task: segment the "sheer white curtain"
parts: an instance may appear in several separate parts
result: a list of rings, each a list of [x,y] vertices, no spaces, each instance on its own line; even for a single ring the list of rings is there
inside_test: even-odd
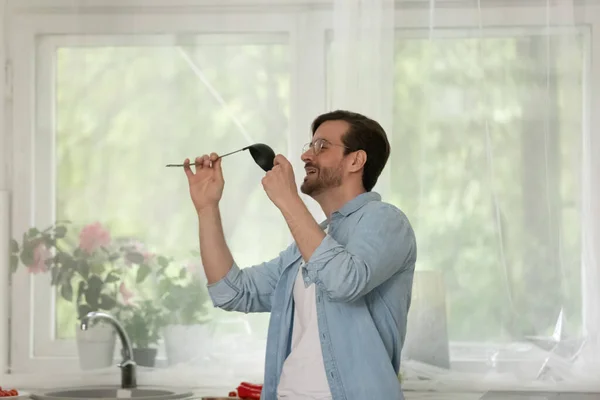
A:
[[[562,388],[595,385],[598,368],[598,305],[597,222],[592,216],[594,184],[590,161],[589,90],[591,84],[589,34],[571,2],[512,8],[513,3],[470,2],[465,11],[447,3],[431,1],[419,11],[410,2],[397,2],[393,24],[388,1],[336,1],[334,11],[335,27],[331,94],[333,107],[355,107],[385,120],[392,109],[392,123],[386,126],[392,139],[391,163],[388,169],[388,198],[404,210],[415,226],[420,249],[402,371],[408,386],[514,389],[518,387]],[[381,88],[394,88],[391,98],[381,94]]]
[[[597,173],[593,168],[590,85],[598,71],[593,69],[585,6],[566,1],[555,4],[475,1],[450,3],[442,1],[342,0],[315,2],[260,2],[227,6],[200,0],[176,4],[137,1],[126,7],[108,3],[58,2],[59,19],[31,0],[39,28],[33,60],[20,47],[13,47],[11,57],[34,65],[36,80],[22,83],[35,94],[35,125],[30,143],[18,129],[11,133],[18,146],[36,150],[13,162],[14,176],[32,180],[14,183],[12,236],[19,239],[32,226],[42,229],[56,221],[71,220],[67,236],[76,247],[82,227],[97,222],[95,234],[110,233],[110,247],[135,242],[149,271],[131,262],[122,263],[114,294],[118,302],[152,300],[171,316],[150,347],[159,349],[156,366],[140,368],[140,384],[232,387],[241,380],[262,381],[268,314],[250,315],[212,310],[205,292],[199,293],[198,308],[186,315],[166,300],[163,272],[183,287],[204,277],[197,252],[196,220],[182,171],[163,166],[210,151],[226,153],[260,141],[292,159],[300,154],[296,144],[309,140],[310,120],[295,122],[317,102],[321,112],[346,108],[376,118],[388,132],[393,153],[376,189],[408,215],[417,233],[418,258],[408,332],[403,351],[402,378],[407,388],[460,389],[589,387],[596,384],[600,352]],[[263,172],[245,152],[224,160],[226,187],[221,207],[227,240],[239,266],[250,266],[275,256],[292,240],[282,218],[264,194],[260,182]],[[30,357],[19,337],[20,328],[33,338],[31,354],[56,358],[77,357],[76,301],[60,288],[55,296],[51,273],[28,274],[22,267],[13,277],[13,371],[31,373],[19,357]],[[111,365],[92,370],[35,370],[40,387],[78,380],[113,382],[116,372]],[[307,58],[324,70],[311,76],[294,63]],[[186,337],[168,330],[174,325],[201,326]],[[34,299],[28,315],[15,315],[24,297]],[[182,291],[176,301],[182,301],[199,292]],[[166,270],[161,269],[160,255],[172,260]],[[23,36],[29,24],[10,32]],[[82,280],[75,274],[72,289]],[[35,159],[35,174],[27,171]]]

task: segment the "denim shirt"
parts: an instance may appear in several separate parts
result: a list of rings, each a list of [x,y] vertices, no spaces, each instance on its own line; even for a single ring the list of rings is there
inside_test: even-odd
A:
[[[320,227],[330,226],[326,236],[303,268],[302,275],[306,285],[316,284],[317,316],[322,353],[326,372],[333,400],[372,399],[404,399],[398,376],[402,349],[404,341],[417,251],[414,232],[406,216],[395,206],[382,202],[379,193],[367,192],[356,197],[331,215],[330,220],[323,222]],[[262,400],[277,400],[277,388],[284,361],[290,353],[294,311],[293,288],[302,256],[295,242],[272,260],[241,270],[235,263],[223,279],[207,286],[214,305],[225,310],[244,312],[271,312],[268,330]]]

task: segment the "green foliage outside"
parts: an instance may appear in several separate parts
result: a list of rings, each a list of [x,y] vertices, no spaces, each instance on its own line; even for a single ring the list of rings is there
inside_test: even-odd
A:
[[[404,210],[414,224],[419,250],[417,270],[430,269],[442,271],[445,277],[450,339],[455,340],[499,340],[522,339],[525,334],[551,334],[560,310],[564,306],[569,330],[575,335],[581,326],[581,254],[580,185],[583,95],[583,38],[579,36],[556,37],[522,36],[511,38],[463,38],[439,40],[405,40],[397,42],[394,80],[395,96],[391,165],[393,202]]]
[[[583,38],[567,38],[578,46],[558,46],[558,39],[551,39],[552,58],[543,56],[548,44],[544,37],[523,36],[518,38],[423,40],[397,39],[394,72],[394,120],[391,134],[392,154],[388,168],[391,175],[391,200],[409,216],[416,230],[419,249],[418,268],[444,271],[451,340],[500,340],[550,332],[562,305],[576,330],[581,322],[579,187],[583,77]],[[57,218],[85,222],[98,220],[122,237],[133,237],[180,263],[189,258],[189,251],[197,248],[197,224],[183,172],[163,165],[212,151],[227,152],[260,141],[285,154],[288,147],[291,55],[286,44],[207,44],[183,49],[203,75],[198,77],[176,47],[82,47],[57,50],[56,112]],[[292,240],[281,216],[265,195],[260,184],[263,173],[243,152],[224,161],[225,191],[221,207],[226,237],[240,267],[255,264],[274,256]],[[57,327],[59,337],[72,337],[75,315],[63,300],[58,298]],[[265,332],[268,315],[247,315],[255,330]],[[177,304],[177,289],[173,288],[173,302]]]

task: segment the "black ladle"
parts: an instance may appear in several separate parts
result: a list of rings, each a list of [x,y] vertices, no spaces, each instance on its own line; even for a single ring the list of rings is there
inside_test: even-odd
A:
[[[269,171],[273,168],[274,164],[275,153],[267,144],[257,143],[226,154],[218,157],[218,158],[222,158],[235,153],[240,152],[244,150],[249,150],[250,153],[255,162],[265,171]],[[181,167],[185,166],[185,164],[169,164],[165,167]],[[195,163],[189,165],[200,165]]]

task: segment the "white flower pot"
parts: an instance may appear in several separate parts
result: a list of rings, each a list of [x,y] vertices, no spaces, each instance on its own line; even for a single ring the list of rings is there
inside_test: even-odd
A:
[[[213,340],[213,324],[207,323],[208,324],[185,325],[169,325],[164,328],[164,336],[165,348],[169,365],[183,364],[202,365],[204,357],[207,357]]]
[[[115,349],[116,333],[114,329],[111,325],[100,322],[95,324],[85,331],[81,330],[78,322],[76,328],[76,337],[80,367],[84,370],[89,370],[107,368],[113,365],[113,358]]]

